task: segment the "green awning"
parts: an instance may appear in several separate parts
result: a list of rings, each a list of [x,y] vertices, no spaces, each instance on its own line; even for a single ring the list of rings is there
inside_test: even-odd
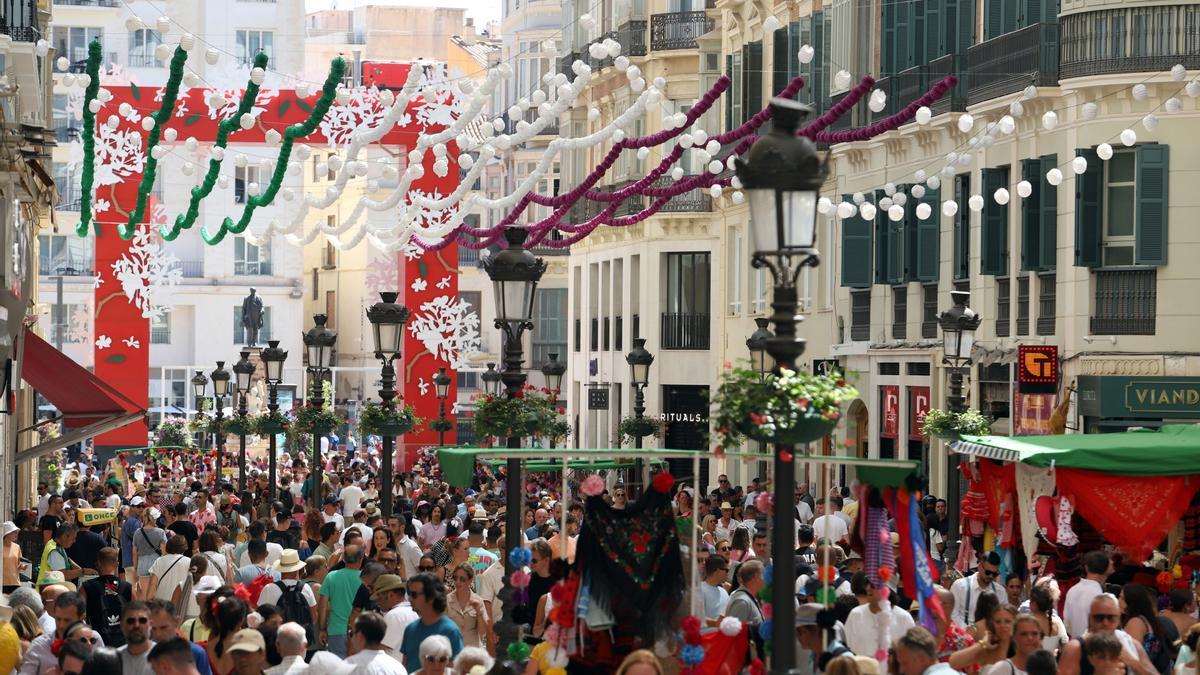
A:
[[[1054,466],[1090,470],[1119,475],[1142,476],[1174,476],[1200,473],[1200,425],[1164,425],[1159,430],[1143,429],[1112,433],[1014,437],[994,436],[964,436],[950,446],[958,453],[1007,461],[1016,461],[1040,467]]]

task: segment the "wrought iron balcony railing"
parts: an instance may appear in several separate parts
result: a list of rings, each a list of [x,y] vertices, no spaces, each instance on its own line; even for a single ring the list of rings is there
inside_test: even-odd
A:
[[[650,22],[650,47],[652,51],[658,51],[688,49],[695,49],[699,46],[697,41],[700,36],[712,30],[714,23],[704,11],[690,11],[688,12],[676,12],[652,15]]]
[[[1157,269],[1125,269],[1095,270],[1093,275],[1095,291],[1095,303],[1090,323],[1091,333],[1099,335],[1151,335],[1155,334],[1156,314]]]
[[[1056,85],[1058,81],[1058,23],[1038,23],[997,37],[969,48],[967,55],[967,67],[969,83],[968,101],[970,105],[1022,90],[1029,85],[1048,86]]]
[[[661,318],[661,343],[663,349],[688,350],[706,350],[710,348],[710,318],[709,314],[685,313],[662,313]]]

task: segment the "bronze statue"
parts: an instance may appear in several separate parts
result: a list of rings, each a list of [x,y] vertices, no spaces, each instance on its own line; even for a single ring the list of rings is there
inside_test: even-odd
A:
[[[250,295],[244,298],[242,305],[241,319],[245,334],[246,346],[255,347],[257,342],[259,332],[263,325],[263,302],[256,294],[256,288],[250,288]]]

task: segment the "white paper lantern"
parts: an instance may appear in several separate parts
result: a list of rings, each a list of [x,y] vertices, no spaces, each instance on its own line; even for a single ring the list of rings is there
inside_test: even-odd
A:
[[[205,61],[210,65],[215,65],[219,62],[220,58],[220,53],[217,49],[213,48],[208,48],[205,53]]]
[[[943,177],[948,178],[952,177],[956,172],[955,166],[952,164],[948,164],[941,169],[940,172]]]
[[[864,220],[870,221],[874,220],[877,214],[877,209],[872,203],[864,203],[859,206],[858,210],[860,217]]]
[[[879,208],[885,210],[889,209],[894,203],[892,197],[884,197],[879,200],[878,205]]]
[[[1182,102],[1179,98],[1171,97],[1164,103],[1164,107],[1168,113],[1174,114],[1179,112],[1182,108]]]
[[[58,71],[63,72],[67,71],[70,66],[70,61],[64,56],[60,56],[55,60],[55,65]]]
[[[171,19],[167,16],[164,15],[157,18],[156,24],[157,30],[161,35],[169,32],[172,24]]]
[[[1086,121],[1094,120],[1097,116],[1098,112],[1098,104],[1088,101],[1081,106],[1081,117]]]
[[[1131,93],[1134,99],[1138,101],[1143,101],[1147,99],[1149,94],[1148,89],[1144,84],[1138,83],[1132,87]]]
[[[211,159],[215,160],[219,162],[223,160],[225,155],[225,149],[214,145],[210,152]]]
[[[972,155],[968,153],[963,153],[958,157],[957,164],[962,167],[966,167],[970,165],[973,159]],[[991,137],[985,137],[985,140],[991,140]]]
[[[843,201],[838,204],[837,210],[837,214],[840,219],[847,219],[853,216],[858,211],[852,203]]]
[[[155,118],[151,115],[146,115],[148,116],[142,118],[141,125],[144,130],[148,132],[154,129],[156,122]]]
[[[184,73],[182,80],[185,87],[192,88],[197,86],[199,79],[197,75],[189,70]]]
[[[822,197],[818,199],[817,210],[821,215],[828,215],[833,208],[831,200],[827,197]]]
[[[194,137],[189,137],[185,140],[184,144],[187,150],[191,152],[195,152],[198,148],[198,140]]]
[[[852,200],[855,204],[860,205],[864,203],[865,199],[865,195],[861,192],[855,192],[852,196]]]
[[[979,212],[983,209],[984,203],[983,197],[981,195],[975,194],[968,199],[968,206],[972,212]]]
[[[1015,129],[1015,119],[1010,115],[1004,115],[999,121],[997,126],[1000,131],[1006,135],[1012,134]]]
[[[1057,168],[1052,168],[1046,172],[1046,179],[1049,184],[1053,186],[1059,186],[1063,180],[1063,173]]]
[[[168,148],[162,145],[155,145],[151,150],[151,156],[156,160],[161,160],[167,154]]]
[[[63,86],[68,87],[73,87],[76,82],[76,75],[69,73],[64,73],[61,79]]]
[[[1017,184],[1016,189],[1018,196],[1023,199],[1031,197],[1032,192],[1032,186],[1030,182],[1026,180],[1022,180]]]
[[[839,90],[849,88],[851,80],[851,74],[845,69],[839,71],[835,74],[833,82],[835,89]]]
[[[740,191],[736,191],[732,193],[731,198],[733,204],[738,205],[744,203],[744,194]]]
[[[1072,161],[1072,171],[1077,175],[1084,174],[1087,170],[1088,166],[1087,159],[1081,156],[1079,157],[1075,157]]]
[[[184,163],[181,167],[181,172],[185,175],[191,176],[194,172],[194,164],[189,161]]]
[[[972,115],[964,113],[957,119],[957,126],[960,132],[965,133],[971,132],[974,127],[975,122]]]
[[[630,63],[627,56],[622,55],[615,58],[614,61],[614,67],[621,71],[623,71],[627,69]]]
[[[253,83],[257,85],[262,85],[265,80],[266,73],[264,69],[259,67],[255,67],[251,69],[250,78]],[[348,98],[348,91],[346,95]]]
[[[160,43],[155,49],[155,58],[160,61],[165,61],[171,58],[172,51],[169,45],[165,43]]]
[[[800,47],[798,54],[798,59],[801,64],[807,64],[811,63],[815,55],[815,50],[811,45],[805,44]]]
[[[1023,95],[1026,100],[1031,100],[1037,97],[1038,92],[1036,86],[1031,84],[1023,90]]]
[[[43,57],[47,56],[51,46],[47,40],[43,39],[39,39],[35,44],[35,52],[39,57]]]
[[[874,112],[881,112],[886,108],[887,102],[887,95],[881,90],[874,90],[868,104],[869,109]]]
[[[1141,121],[1143,126],[1147,131],[1152,132],[1158,128],[1158,120],[1157,116],[1151,113],[1144,116]]]
[[[932,215],[932,208],[930,204],[924,202],[916,204],[915,213],[919,220],[926,220]]]
[[[883,187],[884,194],[890,197],[895,194],[896,190],[895,184],[891,182],[887,182]]]
[[[929,189],[939,189],[941,181],[940,177],[936,175],[929,177],[925,182]]]
[[[781,26],[780,20],[772,14],[767,16],[763,23],[762,27],[764,32],[772,32],[780,28]]]
[[[942,213],[947,217],[954,217],[958,212],[959,207],[956,201],[948,200],[942,203]]]
[[[681,167],[677,166],[672,169],[671,175],[673,179],[677,181],[683,178],[685,174],[685,170]]]
[[[228,176],[224,175],[219,175],[217,182],[219,189],[227,189],[229,184],[229,180]]]
[[[915,121],[920,125],[924,125],[930,122],[932,115],[931,109],[926,106],[921,106],[916,110],[915,117]]]
[[[887,212],[889,220],[896,222],[903,220],[905,213],[905,209],[901,206],[897,204],[894,204],[890,207],[889,207]]]
[[[914,174],[914,181],[919,182],[924,182],[927,177],[927,172],[923,169],[918,169]]]
[[[125,24],[127,31],[132,32],[146,28],[146,24],[137,16],[131,16],[126,19]]]
[[[1055,129],[1058,125],[1058,116],[1053,110],[1045,112],[1042,118],[1042,125],[1047,131]]]
[[[1108,143],[1102,143],[1097,146],[1096,152],[1099,159],[1107,161],[1113,157],[1113,147]]]
[[[1181,64],[1177,63],[1171,68],[1170,73],[1173,80],[1179,82],[1183,81],[1187,75],[1187,68]]]
[[[248,113],[246,113],[241,115],[239,122],[240,125],[243,130],[248,130],[254,127],[256,121],[254,116]]]
[[[914,184],[910,189],[910,193],[912,197],[916,199],[920,199],[924,197],[926,193],[926,190],[924,186],[919,184]]]
[[[310,94],[310,87],[309,83],[305,82],[300,82],[296,84],[295,89],[296,95],[300,98],[307,98]]]
[[[1188,96],[1193,98],[1200,97],[1200,80],[1194,80],[1185,85],[1185,91]]]
[[[1009,203],[1010,199],[1010,195],[1007,189],[1002,187],[997,189],[993,194],[993,198],[996,203],[1000,205],[1005,205]]]
[[[94,99],[88,103],[89,111],[94,114],[99,112],[101,109],[103,104],[97,99]]]
[[[1132,129],[1126,129],[1121,132],[1120,137],[1121,143],[1127,147],[1131,147],[1137,143],[1137,133]]]
[[[897,192],[893,195],[892,200],[894,204],[902,206],[906,205],[908,197],[905,193],[901,192]]]

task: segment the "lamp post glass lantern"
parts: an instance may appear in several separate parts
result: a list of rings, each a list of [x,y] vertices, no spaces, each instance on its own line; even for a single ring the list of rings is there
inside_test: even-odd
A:
[[[801,269],[820,264],[816,249],[816,206],[826,170],[811,141],[795,134],[801,121],[811,110],[795,100],[776,98],[770,100],[771,130],[754,142],[744,159],[736,159],[736,171],[750,205],[750,227],[754,244],[753,267],[769,269],[773,280],[772,309],[773,336],[757,332],[747,344],[753,355],[760,344],[765,352],[757,365],[765,373],[767,354],[773,359],[775,372],[784,367],[792,369],[805,348],[805,339],[797,335],[797,325],[800,321],[797,282]],[[793,673],[796,661],[794,628],[795,604],[794,526],[789,509],[776,509],[772,521],[772,555],[774,575],[772,586],[772,651],[769,665],[773,674]],[[775,504],[792,503],[795,483],[794,446],[777,442],[774,456]],[[766,326],[759,323],[760,330],[766,332]]]
[[[222,460],[224,452],[224,435],[221,425],[224,415],[224,399],[229,395],[231,380],[231,373],[224,368],[225,361],[217,361],[217,368],[211,372],[210,377],[213,386],[215,417],[214,441],[216,445],[217,455],[214,464],[217,484],[221,481],[222,469]]]
[[[548,360],[542,365],[541,370],[546,382],[546,387],[552,391],[556,402],[561,389],[561,384],[567,368],[566,363],[559,361],[559,353],[548,353]]]
[[[763,376],[774,367],[770,357],[767,352],[767,341],[774,336],[769,329],[769,319],[759,317],[755,319],[756,329],[746,341],[746,344],[750,354],[750,361],[753,369]]]
[[[256,371],[254,363],[249,360],[250,351],[240,351],[239,359],[232,368],[235,375],[238,397],[238,405],[237,414],[242,423],[239,433],[239,455],[238,459],[239,495],[246,490],[246,432],[245,425],[248,412],[247,405],[247,396],[252,384],[253,377]]]
[[[192,386],[197,420],[204,416],[203,404],[207,397],[208,377],[200,370],[196,370],[195,374],[190,381]],[[206,433],[200,431],[200,445],[204,445]]]
[[[309,360],[308,370],[310,382],[309,404],[317,408],[323,407],[324,403],[322,390],[324,373],[332,362],[332,352],[337,340],[337,334],[326,326],[327,314],[315,314],[313,327],[302,336]],[[312,462],[310,468],[311,490],[310,488],[311,508],[318,511],[321,507],[323,482],[320,434],[316,430],[312,435]]]
[[[367,317],[372,326],[376,359],[382,361],[380,397],[386,410],[390,410],[397,393],[394,362],[400,355],[403,339],[403,329],[410,315],[408,308],[396,303],[399,294],[395,292],[380,292],[381,300],[367,309]],[[380,485],[385,487],[381,492],[381,512],[385,519],[391,515],[392,505],[391,475],[393,466],[394,436],[385,432],[382,436],[382,453],[380,469]]]
[[[481,376],[484,386],[484,390],[486,394],[494,396],[498,395],[501,378],[500,372],[496,370],[496,364],[492,362],[488,362],[486,371]]]
[[[433,381],[435,388],[435,394],[439,401],[439,420],[444,424],[446,421],[446,400],[449,394],[449,388],[451,380],[444,367],[440,367],[438,372],[433,377]],[[439,446],[445,446],[444,439],[445,430],[444,427],[439,430]]]
[[[649,371],[655,357],[645,348],[646,338],[633,338],[633,348],[626,356],[626,361],[630,368],[631,382],[635,390],[633,410],[635,418],[640,421],[644,418],[645,408],[645,390],[649,382]],[[640,499],[647,478],[644,474],[644,466],[640,457],[635,457],[632,485],[634,494]],[[639,449],[643,448],[643,438],[639,433],[634,440],[635,448]]]
[[[262,350],[260,358],[263,362],[266,375],[266,381],[268,392],[268,411],[272,416],[278,412],[278,387],[282,380],[283,365],[289,353],[279,348],[280,340],[269,340],[267,348]],[[274,500],[276,492],[277,462],[277,434],[272,430],[268,435],[269,474],[269,495]]]

